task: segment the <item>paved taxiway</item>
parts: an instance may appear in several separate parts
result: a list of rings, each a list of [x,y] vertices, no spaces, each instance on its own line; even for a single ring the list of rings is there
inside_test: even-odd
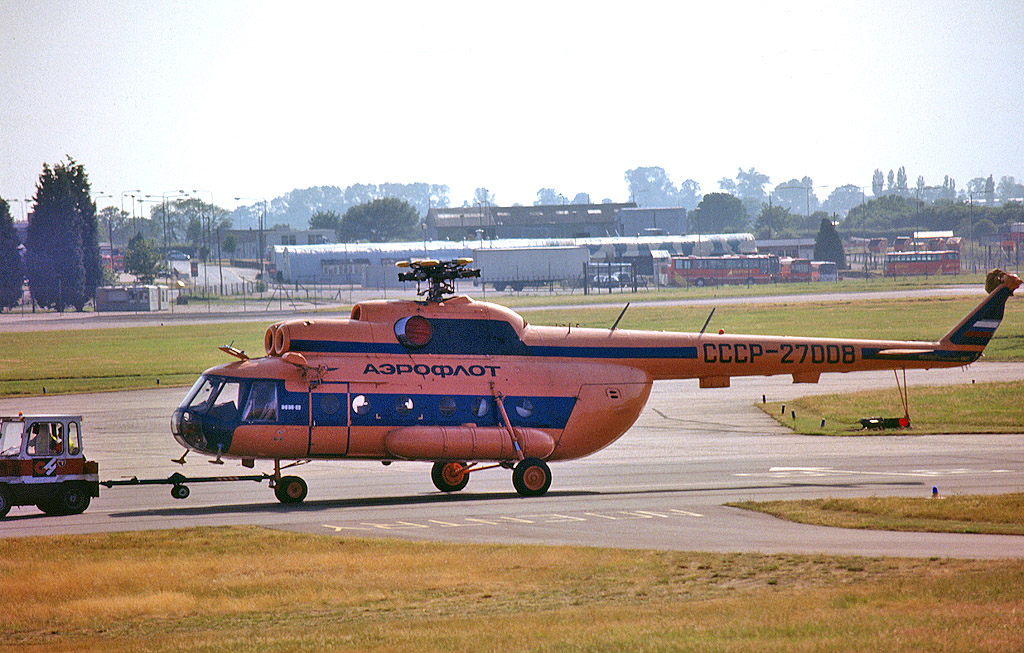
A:
[[[787,377],[733,379],[733,388],[699,390],[696,381],[659,382],[639,422],[615,444],[586,459],[552,465],[554,483],[545,497],[524,500],[513,492],[508,471],[492,470],[473,475],[465,491],[445,496],[432,488],[428,464],[363,462],[314,463],[295,470],[311,485],[306,503],[296,506],[279,505],[265,483],[196,484],[185,501],[171,499],[168,486],[104,488],[84,515],[48,518],[33,507],[14,508],[0,526],[0,537],[239,524],[250,524],[328,535],[394,537],[467,542],[525,542],[690,550],[977,557],[1024,557],[1024,537],[870,532],[805,526],[723,506],[727,501],[882,495],[929,496],[934,485],[942,494],[1011,492],[1024,489],[1024,435],[917,435],[910,433],[843,438],[797,436],[778,425],[754,406],[765,393],[770,401],[815,393],[894,387],[892,372],[824,375],[819,385],[793,385]],[[193,453],[184,469],[169,462],[182,452],[169,433],[169,414],[184,394],[184,387],[142,391],[0,400],[0,412],[83,414],[86,453],[100,462],[101,480],[129,476],[164,478],[177,470],[192,476],[252,473],[233,461],[216,467]],[[966,369],[907,372],[911,385],[1024,378],[1024,364],[980,363]]]

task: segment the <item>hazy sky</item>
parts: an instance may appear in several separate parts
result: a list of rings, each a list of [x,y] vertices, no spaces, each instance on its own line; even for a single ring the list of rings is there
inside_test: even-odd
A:
[[[949,173],[962,188],[972,176],[1024,176],[1024,1],[950,2],[940,0],[824,2],[484,2],[277,2],[141,0],[29,1],[0,0],[0,197],[30,197],[44,161],[53,164],[69,154],[87,167],[94,191],[111,193],[99,205],[119,204],[121,191],[137,188],[154,195],[182,188],[206,190],[221,205],[233,209],[235,196],[272,198],[300,186],[419,181],[450,184],[452,204],[462,204],[479,185],[489,187],[501,204],[532,203],[540,187],[553,187],[569,197],[588,191],[594,201],[629,199],[623,171],[640,165],[663,166],[675,183],[693,177],[706,193],[718,190],[717,180],[753,166],[777,183],[809,174],[823,199],[838,184],[870,185],[872,170],[906,167],[912,186],[920,174],[932,185]]]

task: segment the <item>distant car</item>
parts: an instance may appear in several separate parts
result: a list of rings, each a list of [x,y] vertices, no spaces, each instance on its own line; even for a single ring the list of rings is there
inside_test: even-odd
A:
[[[600,274],[592,276],[590,285],[606,287],[610,285],[619,287],[631,285],[631,278],[629,272],[617,272],[610,275],[606,274]]]
[[[190,260],[190,256],[182,252],[176,250],[168,251],[167,260],[184,261]]]

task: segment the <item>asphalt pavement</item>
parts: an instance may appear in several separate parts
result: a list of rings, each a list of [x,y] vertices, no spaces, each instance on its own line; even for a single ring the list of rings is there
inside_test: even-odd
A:
[[[924,435],[910,431],[839,438],[794,435],[756,408],[763,394],[770,401],[817,393],[894,387],[891,371],[823,375],[820,385],[793,385],[788,377],[734,378],[732,388],[700,390],[695,381],[659,382],[637,424],[618,441],[589,458],[552,465],[553,483],[545,497],[522,499],[512,489],[509,471],[497,469],[475,473],[464,491],[448,495],[434,490],[429,478],[429,464],[356,461],[316,462],[290,470],[309,482],[309,496],[302,505],[279,505],[265,482],[193,484],[191,496],[181,502],[170,497],[169,486],[101,488],[101,496],[81,515],[48,518],[34,507],[15,508],[0,524],[0,537],[247,524],[333,536],[376,536],[459,542],[511,542],[730,552],[735,551],[988,558],[1024,556],[1024,537],[864,531],[805,526],[725,506],[729,501],[864,496],[930,496],[934,485],[942,495],[1017,492],[1024,488],[1024,434],[984,435]],[[100,463],[100,478],[164,478],[177,471],[194,477],[252,473],[233,460],[217,467],[193,452],[184,469],[170,462],[182,452],[169,433],[169,415],[186,391],[183,387],[152,390],[0,400],[0,412],[83,414],[85,452]],[[913,403],[913,385],[1024,379],[1024,363],[978,363],[968,368],[907,372]],[[260,461],[255,472],[270,471],[270,464]]]

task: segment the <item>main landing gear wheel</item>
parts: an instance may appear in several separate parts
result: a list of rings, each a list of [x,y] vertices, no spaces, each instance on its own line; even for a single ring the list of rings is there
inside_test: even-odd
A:
[[[456,462],[435,462],[432,467],[431,474],[431,478],[435,486],[442,492],[453,492],[461,490],[467,485],[469,478],[468,470],[466,463]]]
[[[512,477],[513,486],[521,496],[528,497],[541,496],[549,489],[552,478],[548,465],[542,460],[535,458],[526,458],[518,463],[514,469]]]
[[[276,482],[274,490],[276,498],[282,503],[287,504],[294,504],[301,503],[307,495],[308,487],[305,481],[299,477],[295,476],[284,476]]]

